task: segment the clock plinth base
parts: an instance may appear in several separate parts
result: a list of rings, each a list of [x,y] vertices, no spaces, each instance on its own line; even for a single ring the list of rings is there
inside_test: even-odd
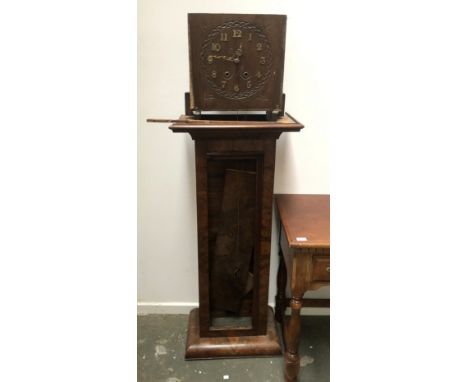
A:
[[[256,357],[273,356],[282,356],[281,346],[279,337],[277,333],[273,310],[268,306],[268,314],[267,331],[266,335],[252,336],[207,337],[200,337],[199,316],[199,309],[197,308],[192,310],[189,316],[185,358],[186,360],[224,358]]]

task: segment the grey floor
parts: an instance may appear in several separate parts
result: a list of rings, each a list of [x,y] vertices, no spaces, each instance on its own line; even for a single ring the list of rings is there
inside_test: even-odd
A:
[[[182,381],[209,382],[224,381],[235,382],[239,381],[248,382],[270,382],[283,381],[283,357],[278,357],[188,361],[184,361],[185,339],[188,315],[144,315],[138,317],[138,382],[178,382]],[[301,320],[302,326],[300,350],[301,364],[299,381],[329,382],[329,333],[330,325],[328,316],[302,316]]]

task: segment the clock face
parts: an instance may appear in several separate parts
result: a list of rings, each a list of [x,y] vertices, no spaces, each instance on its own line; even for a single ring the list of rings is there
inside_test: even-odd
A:
[[[283,79],[286,29],[286,15],[245,14],[221,14],[189,13],[188,18],[190,73],[190,92],[186,101],[186,113],[199,116],[207,112],[217,111],[228,112],[260,111],[272,116],[284,111]]]
[[[230,21],[213,28],[203,43],[201,53],[201,69],[209,87],[217,94],[228,99],[239,100],[248,98],[261,91],[271,77],[272,59],[272,52],[271,45],[267,37],[257,25],[246,21]]]

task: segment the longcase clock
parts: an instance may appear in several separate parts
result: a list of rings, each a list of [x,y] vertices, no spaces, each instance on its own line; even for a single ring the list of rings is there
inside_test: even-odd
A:
[[[196,197],[197,203],[199,307],[190,312],[185,357],[189,359],[249,356],[268,356],[282,354],[272,310],[268,305],[272,212],[276,141],[283,132],[298,132],[304,126],[284,111],[283,79],[285,46],[286,15],[196,14],[189,14],[190,92],[185,95],[185,113],[169,127],[174,133],[189,133],[195,142]]]

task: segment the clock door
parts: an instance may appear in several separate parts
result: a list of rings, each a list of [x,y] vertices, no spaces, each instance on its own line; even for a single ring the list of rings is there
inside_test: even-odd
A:
[[[210,331],[214,332],[231,328],[238,330],[240,334],[244,331],[251,333],[253,329],[253,318],[252,305],[257,295],[257,291],[255,287],[257,275],[255,270],[258,262],[259,244],[259,223],[258,214],[261,195],[259,186],[260,178],[258,174],[262,164],[262,156],[258,155],[241,156],[237,155],[226,155],[210,153],[207,157],[208,200],[209,270],[210,293],[209,298],[210,320]]]

